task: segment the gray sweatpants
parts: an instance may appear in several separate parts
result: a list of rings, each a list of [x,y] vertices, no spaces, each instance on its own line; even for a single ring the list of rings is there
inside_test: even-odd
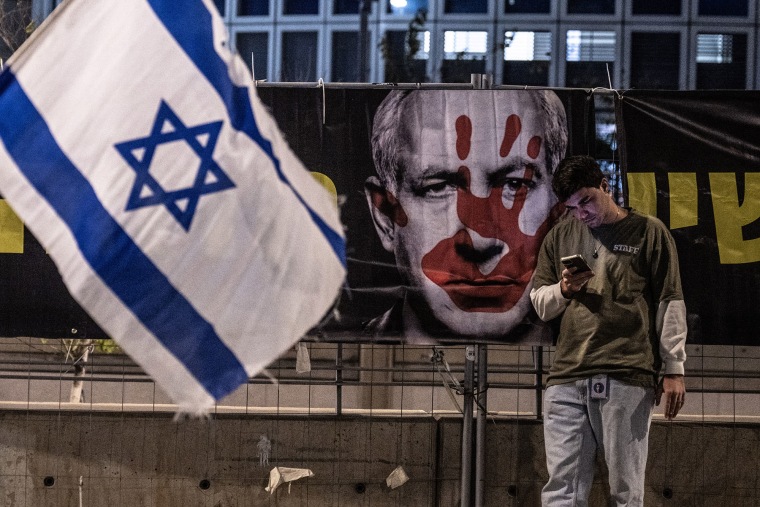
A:
[[[590,378],[578,381],[547,387],[544,400],[544,433],[549,479],[542,491],[542,506],[547,507],[586,507],[594,473],[595,456],[598,448],[602,451],[607,464],[612,505],[635,507],[643,506],[644,480],[648,446],[648,434],[654,401],[654,389],[634,386],[609,378],[608,399],[592,399]]]

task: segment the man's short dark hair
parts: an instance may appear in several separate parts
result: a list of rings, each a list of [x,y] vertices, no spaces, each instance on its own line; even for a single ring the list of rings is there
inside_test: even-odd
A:
[[[602,183],[604,176],[599,165],[594,158],[586,155],[575,155],[567,157],[560,162],[555,172],[552,183],[552,187],[560,202],[564,202],[575,193],[583,188],[599,188]]]

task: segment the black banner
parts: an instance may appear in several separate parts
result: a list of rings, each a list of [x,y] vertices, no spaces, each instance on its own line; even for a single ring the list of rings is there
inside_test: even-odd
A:
[[[616,101],[626,195],[631,206],[659,217],[670,228],[678,247],[683,287],[689,322],[689,342],[709,344],[755,345],[759,343],[760,314],[757,310],[760,292],[760,143],[757,136],[760,125],[760,93],[752,91],[658,92],[628,91]]]
[[[46,338],[104,339],[109,338],[69,294],[54,263],[31,233],[25,228],[2,199],[0,205],[0,302],[0,336],[24,336]]]
[[[528,297],[538,247],[560,210],[550,186],[553,170],[565,154],[593,154],[594,138],[593,96],[583,91],[513,90],[419,90],[294,88],[258,86],[258,94],[271,111],[294,151],[309,169],[335,189],[347,235],[348,278],[336,312],[314,333],[324,340],[424,343],[502,342],[544,344],[551,343],[551,330],[536,318]],[[27,230],[22,253],[0,253],[0,296],[4,302],[0,315],[0,336],[103,337],[103,333],[69,296],[52,262]]]

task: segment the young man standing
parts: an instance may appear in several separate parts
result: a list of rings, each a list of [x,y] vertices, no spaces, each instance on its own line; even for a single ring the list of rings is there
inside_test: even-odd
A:
[[[540,251],[530,298],[540,318],[547,321],[561,316],[560,329],[544,401],[544,430],[549,480],[542,492],[543,506],[587,506],[597,449],[602,451],[608,467],[612,504],[619,506],[643,506],[644,478],[648,446],[648,435],[653,405],[665,397],[665,416],[670,419],[676,417],[685,399],[684,374],[686,328],[686,311],[682,295],[677,254],[672,236],[660,220],[616,205],[607,182],[594,158],[574,155],[562,161],[554,174],[553,189],[568,214],[547,234]],[[585,271],[564,267],[561,258],[580,253],[592,269]]]

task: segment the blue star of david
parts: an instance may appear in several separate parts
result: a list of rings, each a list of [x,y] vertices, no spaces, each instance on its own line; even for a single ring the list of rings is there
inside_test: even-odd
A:
[[[234,183],[214,160],[212,156],[223,122],[219,121],[190,127],[185,125],[167,103],[162,100],[150,133],[147,137],[139,138],[116,144],[115,147],[137,175],[126,205],[126,211],[154,205],[164,205],[185,230],[189,231],[201,195],[214,193],[235,187]],[[165,190],[150,173],[151,165],[158,145],[182,140],[193,150],[200,160],[196,175],[191,186],[174,190]]]

